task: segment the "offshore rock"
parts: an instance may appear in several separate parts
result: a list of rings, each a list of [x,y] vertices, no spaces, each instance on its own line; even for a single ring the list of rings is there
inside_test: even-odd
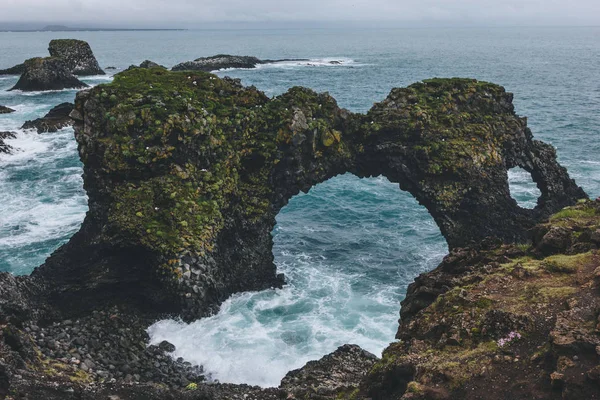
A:
[[[357,392],[359,384],[376,363],[379,358],[355,345],[345,345],[338,348],[335,352],[328,355],[319,360],[309,362],[300,369],[289,372],[282,380],[280,388],[300,399],[315,399],[332,398],[336,399],[350,397],[352,393]]]
[[[199,58],[193,61],[190,61],[178,64],[172,68],[172,71],[201,71],[208,72],[231,68],[239,68],[252,69],[257,67],[258,65],[275,63],[287,61],[310,61],[307,59],[291,59],[269,60],[262,60],[255,57],[247,56],[224,55],[222,54],[209,57]]]
[[[10,154],[14,148],[4,142],[7,139],[12,139],[16,138],[16,134],[13,132],[7,131],[4,131],[0,132],[0,154]]]
[[[72,39],[58,39],[50,41],[49,50],[50,56],[63,59],[66,66],[74,75],[82,76],[97,75],[104,75],[105,73],[100,67],[93,53],[89,44],[85,41]]]
[[[16,85],[9,90],[36,91],[59,90],[68,89],[78,89],[88,87],[86,84],[78,80],[70,71],[61,58],[34,58],[26,61],[24,71]]]
[[[12,109],[4,106],[0,105],[0,114],[6,114],[15,112],[16,111]]]
[[[25,64],[20,64],[13,67],[6,69],[0,70],[0,75],[18,75],[22,74],[25,68]]]
[[[199,58],[193,61],[190,61],[178,64],[171,69],[174,71],[202,71],[207,72],[230,68],[246,68],[251,69],[262,63],[262,61],[256,57],[227,55],[222,54],[214,56]]]
[[[353,114],[338,107],[332,96],[297,87],[274,99],[231,79],[220,79],[208,73],[176,73],[155,68],[131,70],[117,75],[113,83],[78,93],[74,113],[76,137],[84,167],[84,183],[89,199],[89,211],[80,231],[32,274],[49,285],[48,299],[58,310],[78,315],[101,305],[127,305],[156,316],[174,312],[188,320],[208,315],[232,293],[281,286],[284,278],[276,273],[272,252],[275,217],[291,197],[337,175],[350,172],[362,178],[383,175],[413,195],[430,212],[452,250],[488,238],[507,243],[526,240],[527,230],[546,217],[586,196],[557,162],[553,147],[534,140],[525,120],[515,114],[511,95],[498,85],[467,79],[434,79],[392,91],[386,100],[375,105],[367,114]],[[521,209],[509,193],[507,170],[519,166],[530,172],[542,193],[535,210]]]
[[[42,118],[26,122],[22,127],[22,129],[36,129],[38,133],[56,132],[60,129],[73,125],[73,120],[70,116],[70,114],[74,109],[74,103],[62,103],[52,109]]]

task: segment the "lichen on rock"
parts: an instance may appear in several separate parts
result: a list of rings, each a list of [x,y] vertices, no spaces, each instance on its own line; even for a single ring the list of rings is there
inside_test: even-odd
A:
[[[104,75],[105,73],[100,67],[93,53],[89,44],[85,41],[73,39],[54,39],[49,44],[49,52],[51,57],[61,58],[69,70],[75,75],[81,76],[98,75]]]

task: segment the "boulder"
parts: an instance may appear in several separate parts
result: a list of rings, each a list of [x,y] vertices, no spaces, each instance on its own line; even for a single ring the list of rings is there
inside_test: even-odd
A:
[[[167,68],[154,62],[149,60],[146,60],[142,62],[139,67],[142,68],[161,68],[165,69]]]
[[[323,396],[334,398],[342,398],[343,394],[351,392],[357,389],[360,382],[377,362],[379,358],[356,345],[343,345],[334,352],[316,361],[310,361],[304,367],[288,372],[281,382],[280,388],[300,399],[324,398]]]
[[[130,66],[126,71],[137,68],[142,68],[146,69],[153,68],[160,68],[165,69],[167,68],[154,62],[149,60],[144,60],[139,66],[133,65]]]
[[[23,73],[25,67],[24,64],[20,64],[13,67],[6,69],[0,70],[0,75],[19,75]]]
[[[25,122],[21,129],[36,129],[38,133],[53,132],[57,132],[58,130],[73,124],[73,120],[71,119],[70,114],[74,108],[74,104],[66,102],[59,105],[50,110],[43,118]]]
[[[12,109],[7,107],[3,106],[0,105],[0,114],[6,114],[15,112],[16,111]]]
[[[88,43],[84,41],[72,39],[59,39],[50,41],[49,48],[50,56],[63,59],[67,68],[75,75],[81,76],[98,75],[104,75],[105,73],[100,67]]]
[[[195,60],[178,64],[171,69],[174,71],[203,71],[207,72],[230,68],[254,68],[258,65],[264,62],[256,57],[244,56],[224,55],[222,54],[209,57],[199,58]]]
[[[58,90],[67,89],[78,89],[87,87],[89,86],[76,78],[67,67],[62,59],[50,57],[48,58],[36,58],[30,59],[25,62],[25,69],[18,82],[11,90],[34,91]]]

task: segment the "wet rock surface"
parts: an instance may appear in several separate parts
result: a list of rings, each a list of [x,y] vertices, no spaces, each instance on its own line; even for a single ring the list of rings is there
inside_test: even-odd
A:
[[[57,39],[51,41],[48,49],[51,57],[60,58],[63,60],[67,68],[75,75],[81,76],[98,75],[104,75],[105,73],[100,67],[95,57],[89,44],[84,41],[72,39]]]
[[[16,138],[16,134],[14,132],[6,131],[0,131],[0,154],[8,154],[12,153],[13,149],[13,147],[5,143],[6,138],[7,139],[12,139]]]
[[[11,113],[16,111],[8,107],[2,106],[0,104],[0,114],[6,114]]]
[[[21,129],[35,129],[38,133],[55,132],[65,127],[73,125],[73,119],[69,116],[74,109],[74,104],[70,103],[62,103],[49,111],[44,117],[34,120],[25,122]]]
[[[280,388],[300,399],[319,399],[325,397],[331,398],[350,397],[353,393],[357,393],[359,384],[376,363],[379,358],[355,345],[345,345],[319,360],[310,362],[300,369],[289,372],[282,380]]]
[[[71,72],[61,58],[35,58],[26,61],[24,70],[18,82],[11,90],[34,91],[60,90],[67,89],[79,89],[88,87],[88,85],[80,81]]]

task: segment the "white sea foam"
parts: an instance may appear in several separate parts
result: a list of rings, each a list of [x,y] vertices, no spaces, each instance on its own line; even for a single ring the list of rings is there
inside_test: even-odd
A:
[[[218,314],[189,324],[173,320],[159,321],[148,329],[152,345],[167,340],[177,347],[172,357],[181,357],[194,364],[202,365],[212,378],[223,382],[256,384],[264,387],[277,386],[286,373],[333,351],[342,344],[354,343],[377,355],[395,338],[400,301],[408,283],[418,274],[434,267],[446,252],[445,244],[435,241],[415,246],[415,240],[422,242],[412,231],[437,232],[435,225],[403,221],[398,232],[391,232],[382,238],[374,222],[365,229],[373,215],[371,211],[390,203],[389,198],[371,203],[373,209],[367,210],[348,206],[352,202],[372,201],[371,188],[382,186],[382,191],[399,195],[397,186],[384,179],[361,180],[344,177],[329,181],[327,188],[299,196],[289,204],[296,210],[275,229],[275,253],[279,271],[286,275],[288,285],[284,289],[234,295],[222,305]],[[333,238],[331,224],[339,224],[339,216],[327,216],[333,220],[322,221],[323,215],[317,214],[311,224],[310,216],[316,205],[322,210],[338,210],[347,215],[347,223],[354,223],[355,215],[366,220],[356,232],[341,225],[333,229]],[[352,251],[344,241],[358,241],[365,236],[369,236],[370,248]],[[406,269],[393,251],[400,247],[412,254],[413,260],[407,259],[409,265]],[[391,253],[392,260],[383,261],[381,251]],[[339,249],[352,258],[339,258]],[[348,191],[362,199],[348,199]],[[412,198],[405,207],[413,207],[416,203]],[[405,231],[413,238],[401,238]]]
[[[521,168],[517,167],[508,171],[509,185],[511,195],[517,202],[520,207],[532,209],[537,205],[537,200],[541,195],[541,193],[537,186],[533,181],[530,173]]]
[[[41,135],[31,131],[17,131],[17,137],[5,141],[15,149],[13,154],[0,156],[0,204],[2,204],[3,216],[0,222],[0,252],[19,252],[20,248],[35,246],[67,237],[76,231],[83,220],[87,207],[87,199],[82,187],[81,168],[76,160],[76,143],[73,139],[73,130],[68,128],[55,133]],[[18,264],[25,270],[12,270],[17,273],[26,273],[36,265],[22,265]],[[43,250],[36,262],[43,262],[44,254]]]
[[[274,62],[257,65],[255,68],[228,68],[219,70],[219,72],[224,72],[238,70],[272,69],[293,69],[310,67],[314,68],[319,67],[335,68],[336,67],[358,67],[368,65],[366,64],[359,63],[349,58],[339,57],[341,58],[317,58],[304,60],[284,61]]]

